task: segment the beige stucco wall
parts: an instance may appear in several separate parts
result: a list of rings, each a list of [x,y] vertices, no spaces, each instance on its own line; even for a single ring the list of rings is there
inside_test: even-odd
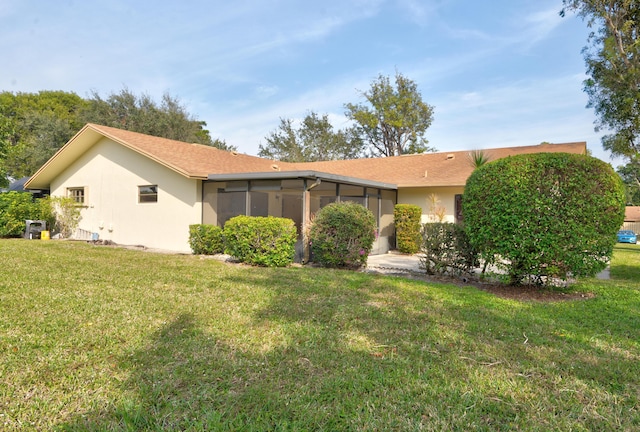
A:
[[[202,222],[201,181],[187,178],[123,146],[104,138],[54,179],[51,184],[51,196],[65,196],[69,187],[85,187],[85,203],[79,228],[90,233],[98,233],[100,239],[113,241],[118,244],[143,246],[189,253],[188,236],[188,225]],[[158,185],[158,201],[154,203],[138,203],[138,186]]]
[[[424,223],[437,221],[431,215],[431,202],[428,198],[434,193],[439,201],[438,206],[445,208],[445,215],[444,222],[455,222],[455,195],[463,193],[465,187],[443,187],[439,188],[400,188],[398,191],[398,204],[412,204],[422,207],[422,215],[421,222]]]

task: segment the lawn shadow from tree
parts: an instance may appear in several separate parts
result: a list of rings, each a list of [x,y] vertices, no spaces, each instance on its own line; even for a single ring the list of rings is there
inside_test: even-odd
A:
[[[249,268],[226,276],[227,282],[266,291],[267,302],[241,310],[248,323],[233,338],[208,325],[207,318],[197,311],[176,312],[176,318],[162,326],[143,348],[120,357],[118,367],[130,374],[121,385],[122,395],[108,406],[78,415],[58,427],[62,430],[238,430],[343,430],[370,427],[405,429],[462,429],[480,425],[487,428],[500,424],[521,424],[522,418],[539,416],[536,399],[550,399],[562,414],[577,421],[585,417],[595,429],[611,425],[589,413],[562,413],[562,404],[580,408],[583,397],[593,397],[600,389],[619,401],[618,410],[635,407],[630,388],[615,378],[618,373],[638,372],[637,351],[622,350],[617,342],[630,327],[625,325],[614,328],[608,318],[580,317],[580,307],[521,303],[495,298],[472,287],[447,286],[378,275],[365,276],[351,272],[292,268],[283,270]],[[634,318],[609,302],[602,305],[625,323]],[[579,382],[587,383],[583,395],[576,391],[563,392],[561,387],[577,390]],[[564,308],[567,320],[558,320],[558,312],[547,308]],[[231,291],[228,295],[229,302],[244,294]],[[603,342],[597,337],[606,331],[611,336]]]

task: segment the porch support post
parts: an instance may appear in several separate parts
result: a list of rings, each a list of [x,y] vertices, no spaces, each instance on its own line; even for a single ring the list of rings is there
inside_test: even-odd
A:
[[[302,225],[303,259],[303,264],[308,263],[310,258],[309,237],[311,217],[310,216],[310,192],[307,188],[307,179],[304,180],[303,203],[302,209],[303,213]]]
[[[316,179],[314,183],[309,184],[309,179],[304,179],[303,204],[302,234],[303,250],[303,263],[305,264],[309,262],[310,256],[309,237],[311,225],[311,196],[310,191],[321,183],[321,179]]]

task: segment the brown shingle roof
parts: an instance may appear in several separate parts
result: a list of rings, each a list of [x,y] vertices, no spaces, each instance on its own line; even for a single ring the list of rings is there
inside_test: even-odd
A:
[[[300,168],[309,169],[377,181],[382,181],[395,184],[399,187],[456,186],[463,186],[474,169],[469,151],[446,152],[418,154],[393,157],[317,162],[297,164]],[[490,161],[513,155],[546,152],[561,152],[582,154],[586,153],[586,142],[581,142],[561,144],[542,144],[538,145],[484,150]]]
[[[640,222],[640,206],[626,206],[625,209],[625,217],[624,221],[627,222]]]
[[[253,156],[220,150],[214,147],[197,144],[192,144],[104,126],[90,124],[89,127],[101,132],[106,136],[141,153],[154,160],[179,172],[188,177],[201,178],[206,178],[208,174],[215,173],[260,172],[273,171],[272,165],[276,164],[274,161]]]
[[[470,160],[470,152],[462,151],[409,155],[394,157],[300,163],[287,163],[221,150],[208,146],[187,143],[94,124],[88,124],[46,163],[34,175],[25,185],[30,188],[48,188],[52,179],[83,153],[103,137],[107,137],[187,177],[205,179],[211,174],[254,173],[272,173],[276,171],[313,171],[392,184],[402,187],[451,186],[463,186],[474,168]],[[586,142],[562,144],[543,144],[532,146],[492,149],[483,151],[492,160],[518,154],[546,152],[586,153]]]

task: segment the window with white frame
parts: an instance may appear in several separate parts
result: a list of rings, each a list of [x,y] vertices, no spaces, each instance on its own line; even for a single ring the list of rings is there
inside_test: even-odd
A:
[[[157,185],[146,185],[142,186],[138,186],[138,203],[154,203],[158,201],[158,189]]]
[[[67,195],[68,197],[73,199],[77,204],[84,204],[86,199],[85,191],[85,187],[69,187],[71,188],[67,188]]]

